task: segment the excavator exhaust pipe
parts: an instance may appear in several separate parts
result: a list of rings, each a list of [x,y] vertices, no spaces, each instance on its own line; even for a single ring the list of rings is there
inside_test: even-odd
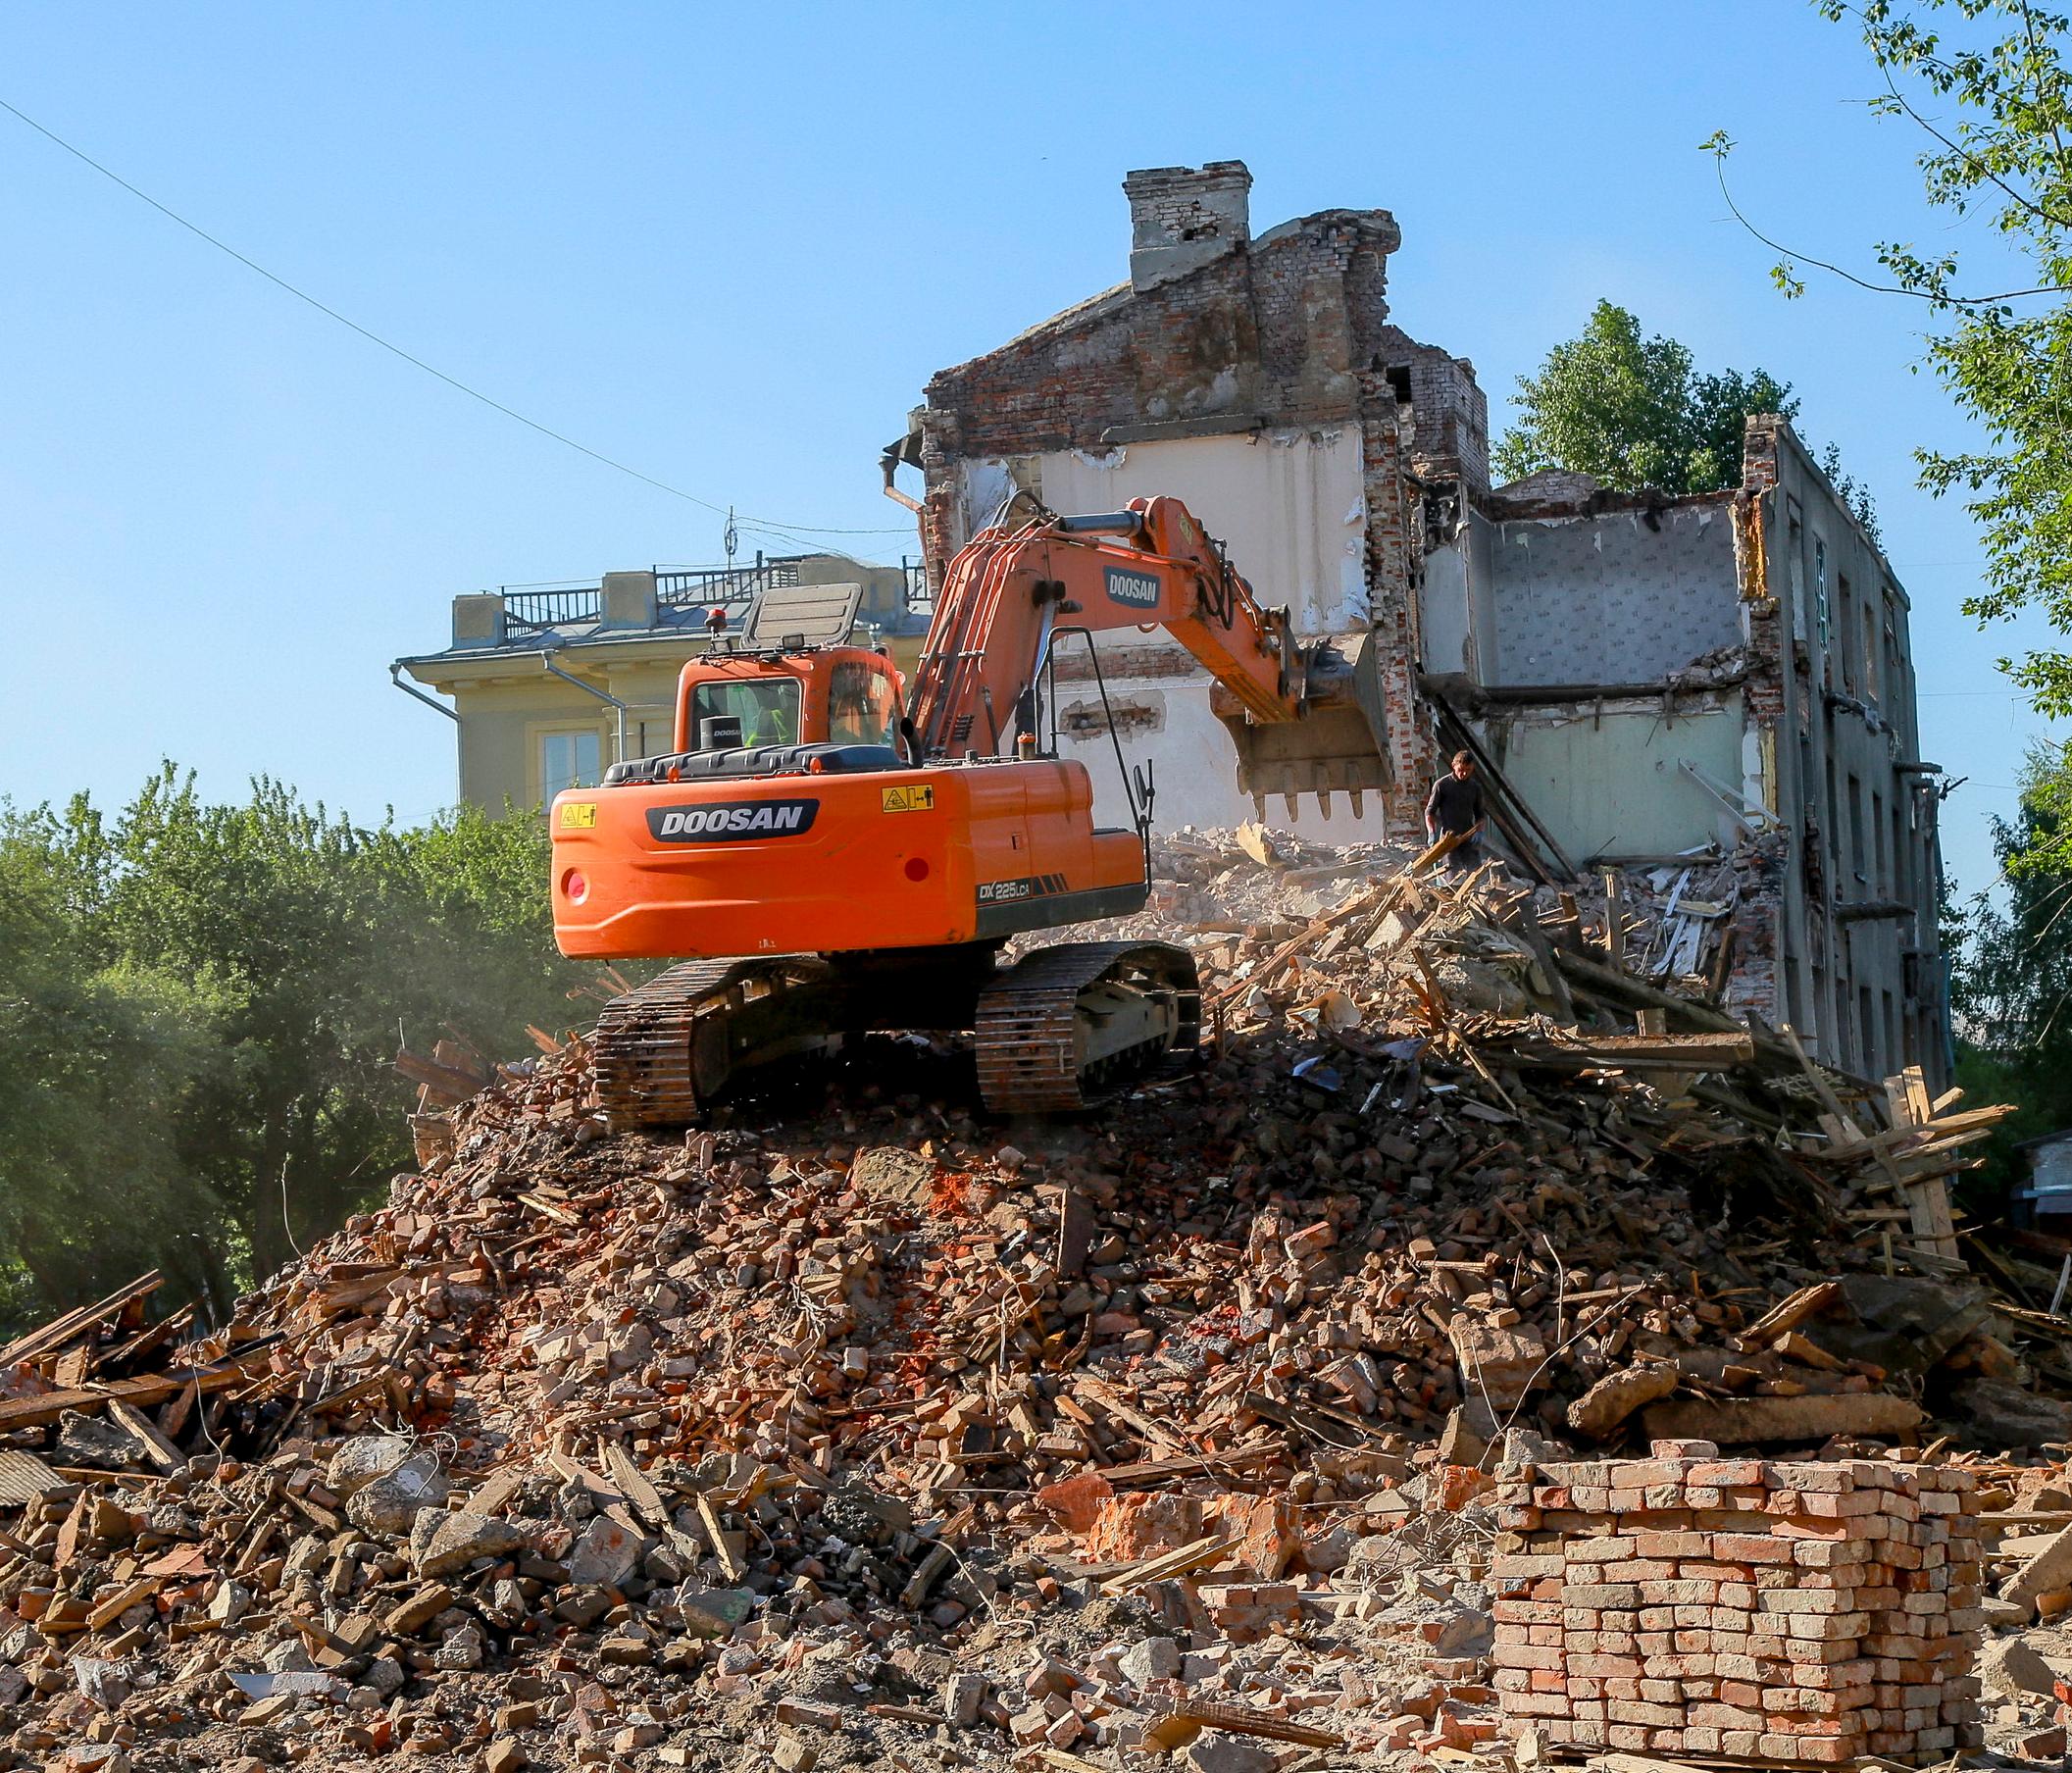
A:
[[[1344,791],[1357,818],[1363,810],[1366,791],[1386,789],[1391,782],[1387,743],[1388,731],[1374,635],[1364,633],[1319,647],[1307,660],[1308,690],[1303,718],[1292,721],[1257,722],[1221,686],[1212,687],[1211,706],[1232,736],[1238,754],[1239,786],[1262,808],[1268,796],[1282,795],[1291,818],[1300,794],[1316,793],[1325,818],[1330,816],[1332,794]]]

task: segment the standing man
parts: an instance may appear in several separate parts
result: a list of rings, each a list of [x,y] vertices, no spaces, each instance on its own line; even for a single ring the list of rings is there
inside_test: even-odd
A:
[[[1458,836],[1460,840],[1446,855],[1445,862],[1450,873],[1470,872],[1483,861],[1480,837],[1486,819],[1480,783],[1476,780],[1474,760],[1465,748],[1453,754],[1449,773],[1437,779],[1430,792],[1424,812],[1429,840],[1436,843],[1443,836]]]

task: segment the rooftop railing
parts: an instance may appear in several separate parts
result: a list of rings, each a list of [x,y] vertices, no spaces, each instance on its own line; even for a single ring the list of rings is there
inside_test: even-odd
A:
[[[764,557],[760,552],[751,564],[698,567],[654,565],[657,605],[663,608],[678,609],[747,606],[765,590],[801,583],[801,563],[816,556]],[[595,581],[499,587],[507,628],[532,633],[597,621],[603,612],[602,585]],[[930,616],[934,606],[924,562],[902,559],[905,609],[911,614]]]

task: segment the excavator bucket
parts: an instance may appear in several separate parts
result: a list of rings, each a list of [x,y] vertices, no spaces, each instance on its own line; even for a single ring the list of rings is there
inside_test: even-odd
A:
[[[1345,791],[1355,817],[1362,812],[1364,793],[1385,788],[1391,782],[1386,740],[1388,730],[1379,672],[1379,651],[1370,633],[1321,647],[1309,658],[1307,712],[1296,721],[1257,722],[1221,686],[1212,689],[1212,708],[1232,735],[1238,754],[1239,786],[1261,804],[1270,795],[1284,796],[1291,813],[1300,794],[1315,792],[1327,818],[1334,791]]]

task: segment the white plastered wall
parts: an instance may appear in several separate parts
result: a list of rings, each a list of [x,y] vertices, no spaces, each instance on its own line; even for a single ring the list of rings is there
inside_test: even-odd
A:
[[[1297,632],[1308,636],[1365,628],[1370,609],[1364,576],[1365,514],[1360,428],[1349,422],[1334,427],[1135,443],[1098,453],[1079,450],[1052,452],[1036,458],[1043,503],[1063,515],[1120,510],[1134,497],[1178,495],[1227,552],[1264,605],[1287,604]],[[981,472],[969,483],[974,490],[1002,483]]]
[[[1672,724],[1659,706],[1619,700],[1601,712],[1517,711],[1485,726],[1485,741],[1499,753],[1503,773],[1579,865],[1598,854],[1669,854],[1713,841],[1730,846],[1744,834],[1717,798],[1680,768],[1687,760],[1730,792],[1742,778],[1745,714],[1739,693],[1727,691],[1711,708],[1687,705]]]
[[[1364,574],[1366,523],[1360,429],[1350,422],[1338,426],[1137,443],[1097,453],[1078,450],[1045,453],[1031,463],[1043,503],[1064,515],[1120,510],[1134,497],[1177,495],[1219,540],[1263,605],[1288,605],[1297,633],[1308,636],[1364,630],[1370,607]],[[1210,709],[1206,675],[1196,679],[1110,677],[1107,687],[1113,701],[1152,702],[1164,715],[1158,732],[1123,740],[1127,760],[1155,762],[1158,827],[1228,827],[1255,817],[1253,803],[1238,790],[1233,742]],[[1358,822],[1341,794],[1326,822],[1311,795],[1292,820],[1279,797],[1267,803],[1266,824],[1321,839],[1379,839],[1383,835],[1380,797],[1372,794]],[[1063,753],[1084,763],[1094,783],[1097,818],[1107,824],[1127,824],[1127,802],[1105,731],[1063,739]],[[966,495],[980,525],[1007,487],[1002,464],[967,463]],[[1143,646],[1150,637],[1126,629],[1107,644]],[[1092,684],[1074,684],[1074,700],[1093,694]]]

